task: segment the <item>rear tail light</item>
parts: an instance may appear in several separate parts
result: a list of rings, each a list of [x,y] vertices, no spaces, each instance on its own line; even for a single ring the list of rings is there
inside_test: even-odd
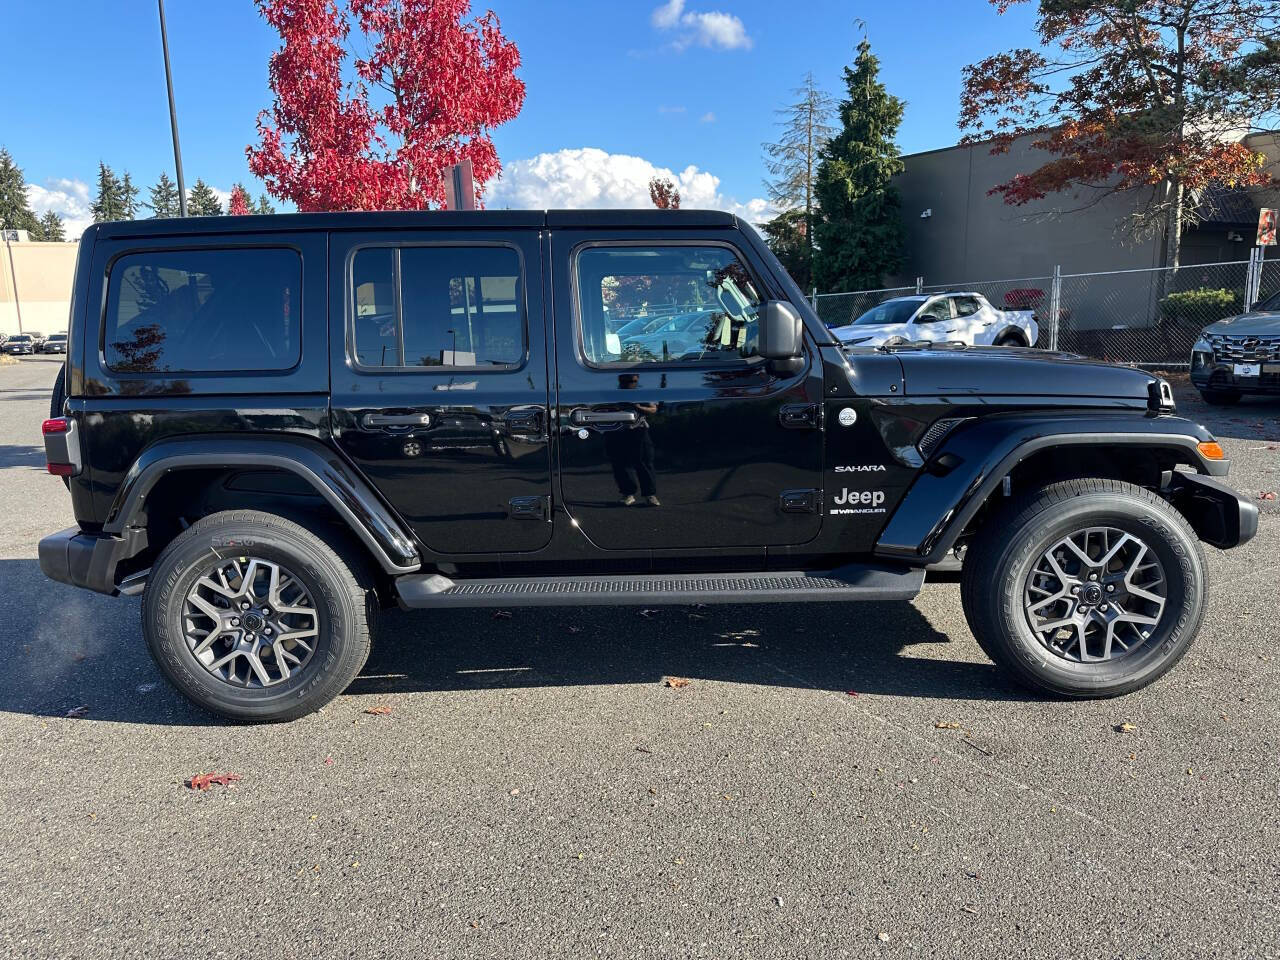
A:
[[[73,477],[80,473],[82,465],[76,420],[66,417],[46,419],[42,424],[48,473],[63,477]]]

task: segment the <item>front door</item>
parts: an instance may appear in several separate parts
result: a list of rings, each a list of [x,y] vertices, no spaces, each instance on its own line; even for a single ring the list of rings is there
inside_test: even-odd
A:
[[[581,229],[554,232],[557,422],[561,496],[569,516],[592,542],[603,549],[650,549],[661,552],[706,548],[742,548],[741,556],[762,556],[764,546],[801,544],[817,536],[821,522],[822,392],[820,367],[810,349],[801,370],[780,373],[757,355],[759,308],[763,301],[783,294],[761,283],[768,274],[733,240],[737,232],[702,237],[681,230],[672,235],[623,231],[611,237]]]
[[[332,429],[336,440],[431,551],[453,555],[490,554],[537,550],[551,540],[551,469],[548,436],[548,389],[539,232],[527,228],[499,231],[335,233],[331,236],[330,272]]]

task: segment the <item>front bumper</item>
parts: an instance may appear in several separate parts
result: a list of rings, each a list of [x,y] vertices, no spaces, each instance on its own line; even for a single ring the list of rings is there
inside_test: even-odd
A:
[[[128,537],[117,537],[106,534],[85,532],[78,527],[71,527],[57,533],[44,537],[39,541],[38,554],[41,570],[48,577],[56,581],[110,595],[121,592],[117,579],[117,569],[121,561],[136,555],[145,547],[145,530],[130,528]]]
[[[1191,383],[1198,389],[1227,392],[1280,395],[1280,372],[1263,372],[1257,377],[1236,376],[1233,363],[1218,362],[1212,354],[1197,352],[1192,357],[1190,372]],[[1266,367],[1280,366],[1272,362],[1267,362]]]
[[[1236,490],[1219,480],[1199,474],[1173,472],[1166,490],[1169,499],[1185,517],[1201,540],[1223,550],[1245,543],[1256,535],[1259,521],[1259,511],[1257,505],[1239,494]]]

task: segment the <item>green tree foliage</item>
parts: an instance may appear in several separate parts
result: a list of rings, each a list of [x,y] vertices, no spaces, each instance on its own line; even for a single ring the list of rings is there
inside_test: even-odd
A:
[[[262,215],[271,215],[276,213],[275,209],[268,198],[267,194],[261,193],[253,212]]]
[[[125,215],[124,219],[136,219],[138,207],[138,187],[132,182],[131,175],[126,170],[121,181],[121,200]]]
[[[29,205],[23,172],[15,163],[9,152],[5,148],[0,148],[0,216],[6,229],[26,230],[34,233],[38,226],[36,218]]]
[[[762,224],[761,229],[768,245],[802,290],[807,292],[812,288],[811,251],[808,236],[808,218],[803,207],[784,211],[773,219]]]
[[[94,222],[120,221],[133,218],[133,210],[136,204],[136,190],[126,174],[124,179],[119,178],[109,166],[100,161],[96,192],[91,208]]]
[[[219,216],[225,213],[216,193],[198,177],[188,195],[188,213],[193,216]]]
[[[168,177],[166,172],[162,172],[158,180],[149,190],[149,200],[143,205],[151,209],[155,218],[171,218],[180,216],[180,197],[176,186],[172,180]]]
[[[903,115],[904,102],[889,94],[878,78],[879,63],[865,38],[860,44],[854,64],[843,71],[848,96],[839,104],[840,131],[822,150],[816,189],[821,218],[816,230],[815,278],[822,290],[833,292],[880,287],[887,275],[897,272],[904,262],[905,231],[900,216],[900,195],[890,180],[904,169],[895,140]]]
[[[47,211],[38,221],[36,230],[32,235],[33,239],[51,242],[62,242],[66,240],[64,224],[60,216],[52,211]]]
[[[784,259],[779,247],[774,245],[775,252],[802,288],[807,288],[812,276],[813,239],[816,212],[815,185],[822,150],[835,131],[830,121],[834,105],[834,99],[817,87],[812,74],[807,73],[800,86],[793,91],[796,100],[777,111],[782,134],[777,142],[764,144],[766,168],[771,176],[765,183],[770,201],[784,212],[765,233],[770,236],[776,235],[785,250],[798,239],[801,259]],[[797,232],[796,219],[787,215],[796,209],[803,215]]]

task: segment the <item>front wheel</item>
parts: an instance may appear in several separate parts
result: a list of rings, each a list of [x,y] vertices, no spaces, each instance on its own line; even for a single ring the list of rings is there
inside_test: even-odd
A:
[[[219,512],[199,520],[171,542],[155,562],[142,603],[143,633],[154,658],[168,679],[190,700],[209,711],[234,720],[263,722],[291,720],[317,710],[334,698],[355,678],[367,659],[376,601],[371,581],[359,554],[327,541],[307,528],[276,515],[249,510]]]
[[[1228,406],[1238,404],[1243,396],[1240,392],[1224,390],[1203,389],[1199,391],[1203,399],[1207,404],[1217,406]]]
[[[1192,644],[1206,605],[1205,561],[1199,541],[1183,517],[1165,500],[1143,488],[1110,479],[1081,479],[1054,484],[1028,494],[991,519],[970,545],[962,577],[962,599],[968,623],[982,648],[998,664],[1026,685],[1055,695],[1098,698],[1124,694],[1150,684],[1175,665]]]

